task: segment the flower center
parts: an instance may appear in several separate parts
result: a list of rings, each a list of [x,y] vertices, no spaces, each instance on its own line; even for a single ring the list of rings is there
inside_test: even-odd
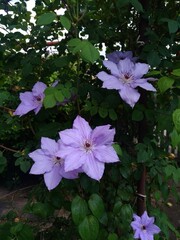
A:
[[[133,76],[131,74],[127,73],[125,73],[124,75],[123,73],[122,80],[124,83],[130,83],[132,80]]]
[[[38,102],[42,102],[40,101],[42,100],[40,96],[37,96],[36,99]]]
[[[86,151],[87,152],[92,149],[92,144],[87,141],[86,141],[84,145],[84,147]]]
[[[146,228],[143,224],[141,228],[142,230],[146,230]]]
[[[57,156],[56,155],[53,159],[54,164],[57,165],[62,165],[63,161],[63,159]]]

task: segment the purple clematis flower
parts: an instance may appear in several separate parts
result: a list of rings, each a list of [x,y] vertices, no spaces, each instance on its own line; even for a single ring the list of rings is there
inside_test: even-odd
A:
[[[62,178],[73,179],[77,178],[78,176],[78,171],[65,172],[64,169],[64,161],[61,156],[61,150],[60,152],[61,144],[60,139],[57,143],[56,141],[49,138],[43,137],[41,139],[41,149],[38,149],[29,154],[29,157],[33,159],[34,163],[30,171],[30,174],[36,174],[34,175],[44,174],[44,180],[48,190],[52,190],[54,188],[58,185]]]
[[[133,55],[132,51],[127,51],[123,52],[119,51],[114,51],[114,52],[107,54],[107,56],[108,60],[114,62],[115,64],[119,64],[117,63],[121,60],[124,60],[125,58],[129,58],[131,61],[135,63],[136,62],[138,58],[137,57],[133,57]]]
[[[41,82],[37,82],[33,87],[33,88],[31,92],[29,91],[22,93],[20,93],[20,98],[21,102],[17,108],[14,113],[14,115],[19,115],[20,117],[25,114],[32,110],[34,110],[35,114],[37,114],[40,110],[42,107],[42,103],[45,96],[44,94],[44,90],[47,88],[46,84],[45,84]]]
[[[147,240],[154,240],[153,234],[157,234],[161,231],[159,227],[154,224],[154,217],[148,217],[146,210],[141,217],[140,217],[135,214],[133,214],[134,221],[132,221],[131,226],[135,232],[134,234],[134,238],[136,239]]]
[[[70,171],[75,170],[80,168],[84,172],[91,178],[96,180],[100,180],[104,172],[104,163],[111,163],[119,161],[118,157],[112,145],[115,133],[115,129],[110,129],[110,125],[99,126],[92,130],[87,121],[85,121],[81,116],[77,116],[73,124],[73,128],[62,131],[59,134],[62,142],[61,149],[61,154],[65,161],[65,171]]]
[[[151,84],[146,81],[151,80],[155,80],[151,78],[143,78],[143,75],[147,73],[149,69],[149,65],[148,64],[140,63],[133,63],[130,59],[126,58],[124,60],[120,60],[117,65],[113,62],[108,60],[103,61],[104,66],[108,68],[110,70],[111,74],[107,74],[106,72],[102,71],[97,74],[97,76],[102,82],[103,80],[103,87],[109,89],[114,89],[118,90],[121,97],[124,101],[132,107],[134,107],[135,103],[139,100],[140,96],[139,92],[134,88],[139,87],[140,87],[146,90],[151,91],[156,91],[156,90]]]

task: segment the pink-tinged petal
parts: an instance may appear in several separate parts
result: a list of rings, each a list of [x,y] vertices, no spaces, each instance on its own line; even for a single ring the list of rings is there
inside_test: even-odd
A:
[[[49,172],[44,174],[44,180],[46,185],[49,191],[50,190],[51,190],[58,186],[58,185],[60,182],[62,178],[62,177],[59,172],[59,166],[54,166],[52,170],[52,171]]]
[[[136,79],[137,77],[137,79],[142,77],[143,75],[147,73],[149,69],[149,65],[144,63],[136,63],[135,66],[133,74]]]
[[[112,89],[120,90],[123,86],[122,82],[116,77],[112,75],[110,75],[103,71],[102,71],[98,73],[97,76],[99,79],[103,81],[103,86],[102,86],[103,88]]]
[[[20,103],[19,105],[13,114],[14,115],[20,116],[20,117],[35,109],[35,106],[31,105],[25,105],[24,103]]]
[[[155,93],[156,90],[153,86],[153,85],[147,82],[141,83],[136,83],[135,81],[134,86],[135,87],[137,87],[138,86],[146,90],[150,91],[154,91]]]
[[[99,161],[102,162],[106,163],[110,163],[119,162],[120,161],[118,157],[116,152],[112,146],[101,145],[103,146],[99,146],[94,149],[93,150],[94,157]]]
[[[42,106],[42,103],[39,103],[39,107],[38,105],[34,110],[35,114],[39,114],[37,113],[41,110]]]
[[[83,171],[91,178],[99,181],[102,177],[104,172],[104,167],[105,169],[104,163],[97,161],[95,159],[92,153],[88,153],[90,154],[87,154],[87,157],[85,162],[83,166],[82,167]]]
[[[120,95],[123,100],[133,108],[136,102],[139,100],[140,96],[140,95],[137,90],[136,90],[132,88],[127,85],[124,85],[124,88],[120,91],[119,92]]]
[[[106,60],[104,60],[103,63],[104,66],[110,70],[112,75],[114,75],[118,77],[119,75],[119,71],[117,66],[118,65],[114,63],[114,62]]]
[[[59,150],[59,145],[60,144],[56,143],[56,141],[47,137],[42,137],[41,140],[41,148],[44,150],[48,150],[48,151],[51,155],[55,155],[58,150]]]
[[[115,129],[109,129],[110,127],[110,125],[105,125],[103,126],[99,126],[95,128],[92,132],[91,137],[92,142],[97,146],[98,145],[112,144],[114,139],[115,131]]]
[[[120,73],[125,74],[129,74],[127,73],[131,74],[133,72],[134,68],[134,63],[128,58],[123,59],[125,60],[120,60],[118,64],[118,66]]]
[[[38,82],[33,86],[32,91],[32,92],[34,96],[38,96],[38,95],[42,94],[47,87],[47,85],[42,82]]]
[[[88,139],[92,131],[91,127],[90,127],[88,122],[86,120],[79,116],[77,116],[73,123],[73,128],[77,129],[79,133],[85,140]]]
[[[36,161],[32,166],[30,170],[30,174],[39,175],[39,174],[43,174],[52,170],[53,166],[52,162],[49,160],[45,158],[44,159],[43,161],[39,160],[41,161]]]
[[[19,95],[21,101],[26,105],[30,105],[33,104],[34,100],[34,96],[33,96],[32,92],[23,92],[25,93],[20,93],[20,97]]]
[[[59,135],[63,144],[68,145],[74,147],[78,147],[82,145],[83,144],[83,140],[81,134],[80,136],[79,130],[75,129],[67,129],[62,131],[61,132],[60,130]]]
[[[69,153],[64,160],[64,166],[65,172],[67,172],[79,169],[86,161],[86,154],[87,156],[86,152],[78,149],[74,149],[74,151],[70,152]]]

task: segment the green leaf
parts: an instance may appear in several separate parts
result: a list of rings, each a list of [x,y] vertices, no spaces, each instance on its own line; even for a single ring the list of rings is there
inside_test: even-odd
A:
[[[143,120],[144,116],[142,111],[138,110],[134,110],[132,114],[132,120],[135,121],[139,121]]]
[[[67,44],[69,47],[76,47],[80,45],[82,41],[80,39],[76,38],[69,40]]]
[[[170,134],[172,145],[174,147],[175,147],[180,144],[180,136],[176,130],[177,129],[173,129],[173,130]]]
[[[55,94],[54,95],[57,101],[59,102],[63,102],[64,100],[64,96],[61,91],[57,91],[59,90],[55,91]]]
[[[169,89],[170,88],[171,88],[174,82],[174,79],[173,79],[165,76],[159,79],[157,84],[158,84],[159,89],[161,93],[163,93]]]
[[[115,119],[116,121],[118,117],[114,109],[109,109],[108,112],[109,112],[109,116],[111,119],[115,121]]]
[[[89,207],[94,216],[103,224],[106,224],[107,222],[107,216],[105,210],[103,201],[101,197],[97,194],[92,194],[90,197],[89,201],[88,202]]]
[[[108,240],[118,240],[118,238],[117,234],[113,233],[110,233],[108,236]]]
[[[98,110],[99,115],[103,118],[106,118],[108,115],[108,109],[101,107],[99,107]]]
[[[56,18],[56,14],[53,12],[48,12],[50,13],[45,13],[39,16],[37,20],[37,25],[47,25],[52,23]]]
[[[176,169],[173,165],[169,165],[165,167],[165,173],[167,177],[171,177],[169,176],[173,175],[174,171],[176,171]]]
[[[98,236],[99,230],[99,223],[98,221],[94,216],[90,215],[86,217],[85,218],[81,224],[79,226],[78,230],[80,235],[83,240],[96,240]]]
[[[71,26],[71,22],[67,17],[63,15],[63,16],[60,17],[60,21],[63,27],[64,27],[68,32]]]
[[[76,196],[73,200],[71,206],[72,218],[75,224],[78,225],[83,221],[88,213],[88,206],[85,200],[78,196]]]
[[[180,132],[180,109],[176,109],[173,113],[172,117],[173,115],[173,120],[175,127],[178,132]]]
[[[44,107],[47,109],[47,108],[51,108],[55,106],[56,104],[56,100],[54,96],[55,95],[50,94],[52,95],[49,95],[45,96],[45,98],[43,100]]]
[[[173,33],[177,32],[178,28],[178,22],[174,20],[168,19],[168,25],[169,33]]]
[[[158,53],[156,52],[158,51],[154,51],[154,49],[152,52],[151,50],[147,56],[147,60],[150,65],[154,67],[154,66],[158,66],[160,64],[161,60]]]
[[[138,152],[137,157],[137,162],[140,163],[147,162],[149,160],[149,156],[148,152],[144,151],[146,150],[142,150]]]
[[[130,0],[130,2],[138,12],[143,12],[143,7],[141,3],[137,0]]]
[[[80,54],[81,56],[85,61],[93,63],[94,62],[98,59],[100,55],[99,56],[99,52],[89,41],[85,40],[82,43],[81,50]]]
[[[173,75],[176,76],[180,77],[180,68],[178,69],[174,69],[172,72]]]
[[[64,57],[59,57],[54,60],[54,64],[57,65],[55,66],[61,68],[67,66],[69,64],[70,60],[71,59],[67,56],[62,56]]]
[[[34,203],[32,207],[32,210],[34,214],[40,217],[45,218],[46,218],[52,215],[54,211],[54,209],[49,203],[45,203],[37,202],[38,203]]]
[[[7,159],[4,157],[2,152],[0,150],[0,173],[2,173],[5,169],[5,168],[7,165]]]
[[[31,165],[29,161],[25,160],[20,162],[20,167],[21,171],[25,173],[30,169]]]
[[[119,156],[122,156],[122,150],[120,146],[118,145],[120,144],[114,143],[113,146],[114,149]]]

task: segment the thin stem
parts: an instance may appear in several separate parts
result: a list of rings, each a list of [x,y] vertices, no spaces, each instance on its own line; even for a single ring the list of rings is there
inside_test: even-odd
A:
[[[15,150],[10,148],[3,145],[0,145],[0,148],[2,148],[9,151],[16,153],[21,152],[19,150]]]

